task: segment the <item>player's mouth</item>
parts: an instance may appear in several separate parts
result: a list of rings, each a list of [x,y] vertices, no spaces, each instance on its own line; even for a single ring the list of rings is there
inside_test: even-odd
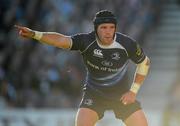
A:
[[[110,36],[106,37],[105,38],[109,39],[113,37],[108,37]]]
[[[105,37],[106,40],[112,40],[114,38],[110,37]]]

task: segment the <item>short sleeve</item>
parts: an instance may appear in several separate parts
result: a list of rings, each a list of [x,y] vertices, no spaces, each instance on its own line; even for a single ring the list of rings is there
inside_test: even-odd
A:
[[[127,51],[128,51],[129,57],[131,60],[137,64],[141,63],[145,58],[146,56],[143,50],[140,46],[136,41],[130,40],[131,41],[129,46],[127,47],[129,47]]]
[[[84,43],[85,39],[84,41],[85,37],[85,34],[76,34],[71,36],[72,42],[71,50],[78,50],[82,52],[84,49],[85,48]]]

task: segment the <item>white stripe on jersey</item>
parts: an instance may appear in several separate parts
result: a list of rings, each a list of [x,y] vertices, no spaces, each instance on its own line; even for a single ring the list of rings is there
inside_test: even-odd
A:
[[[81,53],[81,54],[85,52],[95,41],[95,40],[89,44]]]

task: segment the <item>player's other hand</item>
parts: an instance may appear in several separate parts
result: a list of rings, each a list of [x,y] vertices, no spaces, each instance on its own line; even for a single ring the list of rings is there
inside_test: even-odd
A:
[[[35,33],[34,34],[33,30],[29,29],[29,28],[17,25],[14,25],[14,27],[18,29],[19,33],[20,36],[28,38],[32,38],[33,37]]]
[[[136,94],[130,91],[126,92],[125,95],[124,93],[120,99],[121,102],[125,105],[131,104],[131,103],[135,102],[136,98]]]

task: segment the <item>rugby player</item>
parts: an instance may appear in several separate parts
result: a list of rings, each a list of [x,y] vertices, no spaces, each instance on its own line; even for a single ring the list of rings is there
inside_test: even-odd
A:
[[[138,92],[144,81],[148,73],[150,61],[139,44],[135,40],[128,36],[121,33],[117,32],[117,20],[115,16],[111,11],[106,10],[102,10],[97,12],[93,20],[94,26],[94,30],[89,33],[81,33],[75,34],[71,36],[64,35],[56,32],[42,32],[33,30],[26,27],[16,25],[19,31],[19,35],[28,38],[32,38],[40,42],[60,48],[72,50],[76,50],[80,52],[87,68],[87,72],[86,83],[84,84],[83,93],[82,99],[80,103],[76,118],[76,126],[94,126],[98,120],[102,119],[106,110],[112,110],[117,118],[122,120],[126,126],[148,126],[148,123],[139,101],[137,101],[136,97]],[[130,60],[137,66],[132,84],[123,83],[124,76],[127,70],[128,64]]]

